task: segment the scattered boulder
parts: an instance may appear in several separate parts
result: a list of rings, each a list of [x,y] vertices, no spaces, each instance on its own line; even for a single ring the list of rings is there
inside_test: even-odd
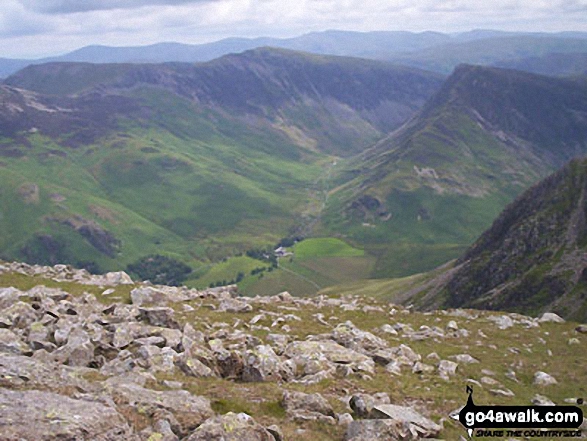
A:
[[[334,411],[332,407],[324,397],[318,393],[312,394],[307,394],[300,392],[293,392],[285,391],[282,400],[282,404],[288,416],[296,421],[320,421],[332,424],[336,423]]]
[[[514,321],[507,315],[502,315],[500,316],[491,316],[486,319],[493,321],[496,324],[500,330],[504,330],[514,326]]]
[[[421,439],[418,437],[413,437],[408,428],[398,421],[387,419],[374,419],[370,420],[357,420],[350,423],[344,436],[343,441],[399,441],[397,440],[407,441]]]
[[[372,409],[375,405],[384,404],[390,404],[390,396],[386,393],[379,393],[374,395],[362,394],[356,394],[351,397],[349,401],[349,407],[353,410],[354,414],[357,418],[368,418],[371,414]]]
[[[278,381],[284,379],[288,379],[293,377],[293,372],[286,367],[270,346],[264,345],[259,345],[251,350],[247,351],[244,357],[244,366],[242,374],[242,380],[246,382]]]
[[[533,383],[534,385],[543,386],[547,386],[551,385],[556,384],[558,383],[556,379],[550,375],[544,372],[540,371],[539,371],[534,374],[534,378]]]
[[[545,312],[537,321],[540,323],[565,323],[565,320],[557,314],[549,312]]]
[[[300,372],[304,375],[315,374],[320,371],[329,370],[335,370],[337,364],[342,364],[347,365],[357,372],[374,373],[374,363],[372,359],[367,356],[331,341],[295,341],[288,345],[284,353],[287,357],[291,359],[295,367],[295,372]]]
[[[431,420],[423,416],[411,408],[389,404],[375,405],[370,415],[374,419],[390,419],[399,423],[403,426],[408,426],[410,432],[414,439],[435,437],[442,430],[442,426],[435,423]]]
[[[119,406],[125,407],[128,412],[136,412],[146,416],[151,416],[160,411],[165,411],[172,415],[178,423],[178,432],[176,432],[180,437],[188,435],[205,421],[214,415],[208,399],[193,395],[186,391],[182,390],[158,391],[151,390],[134,383],[118,382],[111,386],[110,393]]]
[[[99,402],[72,398],[51,392],[46,392],[34,390],[22,391],[16,391],[0,388],[0,426],[1,438],[6,441],[35,440],[53,440],[57,439],[72,440],[119,441],[139,440],[125,420],[115,408]]]
[[[276,438],[266,429],[255,421],[252,417],[245,413],[237,413],[230,412],[224,415],[208,419],[188,436],[184,441],[209,441],[213,440],[224,441],[275,441]]]
[[[455,375],[458,367],[457,363],[447,360],[441,360],[438,365],[438,371],[439,375],[443,380],[448,381],[450,377]]]
[[[387,343],[382,339],[369,332],[360,330],[352,322],[348,321],[347,322],[340,324],[332,331],[331,338],[341,345],[345,347],[361,353],[368,354],[373,352],[379,349],[387,347]]]
[[[542,395],[536,394],[532,399],[532,401],[531,401],[533,405],[542,406],[553,406],[556,404],[547,397]]]

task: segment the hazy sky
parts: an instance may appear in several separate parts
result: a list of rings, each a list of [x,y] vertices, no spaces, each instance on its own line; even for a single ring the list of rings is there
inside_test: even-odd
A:
[[[518,31],[587,31],[587,0],[0,0],[0,57],[27,58],[61,54],[86,45],[97,44],[122,46],[150,44],[163,41],[175,41],[187,43],[203,43],[231,36],[250,37],[260,36],[289,37],[313,31],[332,29],[364,31],[379,30],[392,30],[458,32],[479,28]]]

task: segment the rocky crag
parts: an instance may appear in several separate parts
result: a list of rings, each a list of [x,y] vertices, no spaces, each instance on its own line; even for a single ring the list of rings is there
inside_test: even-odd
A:
[[[552,313],[537,317],[459,309],[424,313],[362,297],[335,297],[295,298],[284,292],[272,297],[240,298],[234,286],[202,290],[133,283],[123,272],[96,276],[66,266],[44,267],[7,262],[0,265],[0,431],[2,440],[258,440],[414,440],[424,438],[458,439],[465,431],[449,416],[465,404],[465,385],[474,385],[478,403],[513,404],[576,402],[578,397],[587,396],[586,351],[580,349],[585,346],[587,326],[566,322]]]

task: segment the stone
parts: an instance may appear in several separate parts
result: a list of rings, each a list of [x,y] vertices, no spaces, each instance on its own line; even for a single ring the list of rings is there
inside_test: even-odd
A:
[[[515,393],[509,389],[491,389],[489,392],[493,395],[497,396],[508,397],[514,397],[515,395]]]
[[[351,414],[347,413],[342,413],[344,414],[336,414],[337,422],[339,426],[341,426],[345,427],[352,423],[354,420]]]
[[[547,386],[551,385],[556,384],[558,383],[556,379],[550,375],[544,372],[540,371],[539,371],[534,374],[534,378],[533,383],[534,385],[543,386]]]
[[[475,358],[468,354],[459,354],[455,355],[448,357],[457,361],[456,362],[464,364],[468,364],[479,363],[479,360],[475,359]]]
[[[587,334],[587,325],[583,324],[580,325],[575,328],[575,330],[576,332],[584,334]]]
[[[514,326],[514,322],[513,321],[510,317],[506,315],[501,315],[503,316],[491,316],[486,319],[493,321],[496,325],[497,325],[499,329],[504,330]]]
[[[372,419],[390,419],[398,422],[405,426],[407,424],[412,435],[424,438],[428,438],[435,437],[442,430],[442,426],[435,423],[431,420],[423,416],[411,408],[389,404],[375,405],[371,413]]]
[[[51,352],[51,357],[57,362],[71,366],[88,367],[94,360],[95,348],[91,341],[89,334],[80,327],[77,326],[72,328],[67,337],[67,343],[52,353]]]
[[[318,393],[312,394],[306,394],[301,392],[289,391],[284,391],[282,399],[282,404],[288,416],[296,421],[320,421],[332,424],[336,423],[334,411],[332,407],[324,397]]]
[[[6,288],[0,288],[0,310],[7,308],[18,301],[20,297],[24,296],[25,294],[19,290],[13,287]]]
[[[404,441],[408,441],[420,439],[419,437],[413,437],[408,428],[397,421],[386,419],[372,419],[370,420],[355,420],[349,424],[343,439],[345,441],[396,441],[400,440]]]
[[[384,404],[390,404],[390,396],[386,393],[379,393],[374,395],[364,394],[356,394],[351,397],[349,401],[349,406],[354,413],[358,418],[368,418],[370,415],[372,410],[375,405]]]
[[[331,335],[333,340],[345,347],[361,353],[367,354],[383,348],[387,347],[387,343],[382,339],[369,332],[360,330],[352,322],[348,321],[347,322],[340,324],[333,330]]]
[[[16,333],[8,329],[0,328],[0,353],[14,354],[17,355],[26,354],[31,355],[32,353],[31,348],[25,343],[22,340]]]
[[[446,329],[447,331],[451,331],[453,332],[458,330],[459,328],[457,323],[453,320],[452,320],[447,324]]]
[[[377,363],[383,365],[387,365],[392,362],[396,362],[399,366],[413,366],[414,363],[421,360],[421,356],[414,351],[407,345],[402,344],[397,347],[384,349],[376,351],[373,355],[373,360]]]
[[[133,305],[141,306],[148,305],[166,305],[169,301],[168,295],[163,291],[151,286],[144,286],[137,288],[133,289],[130,293],[131,299]]]
[[[278,426],[274,424],[267,427],[266,428],[267,431],[272,435],[275,440],[276,441],[284,441],[285,439],[282,431],[279,426]]]
[[[293,372],[286,367],[270,346],[266,345],[259,345],[254,348],[246,352],[244,356],[244,367],[242,375],[242,380],[246,382],[279,381],[293,378]]]
[[[343,364],[351,367],[356,372],[374,373],[374,363],[372,359],[367,356],[331,341],[295,341],[288,345],[284,353],[288,357],[293,360],[296,367],[295,372],[301,371],[304,375],[313,374],[323,370],[335,370],[337,364]]]
[[[556,314],[551,312],[545,312],[547,313],[542,314],[540,318],[539,317],[537,321],[540,323],[565,323],[565,321],[563,318]]]
[[[130,440],[138,441],[138,438],[125,420],[115,408],[98,402],[71,398],[59,394],[34,390],[24,391],[13,391],[0,388],[0,430],[2,440],[10,441],[29,440],[52,440],[56,439],[71,440],[120,441]]]
[[[214,371],[203,363],[197,358],[191,357],[188,352],[183,352],[176,360],[176,365],[187,375],[198,378],[215,376]]]
[[[175,362],[179,355],[171,348],[167,347],[161,348],[157,346],[149,345],[140,346],[138,353],[140,356],[146,363],[144,367],[148,368],[151,372],[165,372],[172,373],[175,368]]]
[[[175,321],[174,316],[174,309],[167,307],[152,307],[148,308],[139,308],[139,320],[144,321],[149,324],[153,326],[174,329],[180,329],[179,324]]]
[[[458,367],[457,363],[447,360],[441,360],[438,365],[438,369],[439,375],[443,380],[448,381],[450,377],[455,375]]]
[[[429,365],[421,362],[417,362],[413,365],[412,369],[412,373],[419,374],[428,374],[434,372],[435,370],[434,366]]]
[[[220,303],[218,307],[218,311],[224,312],[237,313],[242,313],[249,312],[253,311],[253,306],[246,302],[238,299],[229,298],[227,299],[223,299]]]
[[[538,406],[553,406],[556,404],[547,397],[539,394],[536,394],[532,399],[532,404]],[[575,402],[572,404],[576,404],[576,400]]]
[[[208,419],[188,436],[184,441],[211,441],[216,440],[221,441],[275,441],[276,438],[267,430],[246,413],[237,413],[229,412],[227,414]]]
[[[93,371],[92,370],[83,368],[73,368],[57,364],[53,362],[44,362],[35,358],[25,356],[15,355],[0,354],[0,387],[5,387],[13,389],[26,383],[27,387],[52,391],[60,391],[68,389],[80,391],[87,391],[92,389],[92,385],[81,377],[82,375]]]
[[[119,406],[125,406],[128,412],[135,412],[142,415],[150,416],[161,410],[168,412],[177,420],[178,428],[177,434],[180,438],[188,435],[199,426],[214,415],[208,399],[193,395],[184,390],[156,391],[145,388],[133,383],[119,382],[111,385],[109,392]]]

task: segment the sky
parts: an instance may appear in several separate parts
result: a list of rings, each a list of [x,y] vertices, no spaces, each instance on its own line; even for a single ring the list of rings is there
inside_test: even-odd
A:
[[[35,58],[62,54],[87,45],[134,46],[173,41],[184,43],[199,44],[230,37],[291,37],[310,32],[333,29],[359,31],[414,31],[462,32],[474,29],[492,29],[512,31],[587,31],[587,0],[1,0],[0,15],[0,58]]]

